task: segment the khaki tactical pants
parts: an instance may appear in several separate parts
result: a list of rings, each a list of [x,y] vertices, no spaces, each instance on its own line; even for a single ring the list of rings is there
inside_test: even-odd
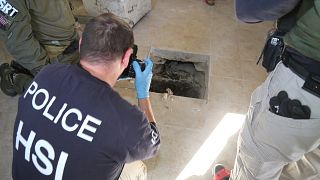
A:
[[[312,179],[320,179],[318,174],[319,170],[320,155],[318,147],[320,144],[320,98],[309,93],[301,88],[305,81],[299,77],[286,67],[280,62],[274,71],[270,73],[266,81],[253,92],[251,99],[250,105],[245,122],[240,132],[238,139],[238,146],[236,159],[234,168],[231,173],[231,179],[236,180],[254,180],[252,179],[270,180],[283,179],[295,179],[299,180]],[[311,119],[293,119],[280,116],[274,114],[269,111],[269,101],[271,97],[275,96],[282,90],[286,91],[291,99],[298,99],[302,104],[310,107],[311,111]]]
[[[127,164],[125,164],[124,168],[121,174],[119,179],[122,180],[147,180],[147,168],[145,164],[141,161],[135,161],[135,162]]]

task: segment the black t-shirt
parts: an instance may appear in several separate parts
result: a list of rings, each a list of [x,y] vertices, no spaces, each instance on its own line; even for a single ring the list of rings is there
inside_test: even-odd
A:
[[[28,89],[20,98],[13,136],[13,160],[12,171],[13,179],[35,180],[39,179],[96,180],[118,179],[125,163],[149,158],[153,156],[159,148],[160,140],[157,128],[154,123],[149,123],[144,115],[137,107],[130,104],[119,96],[108,84],[94,77],[77,65],[71,65],[53,64],[46,67],[38,74]]]

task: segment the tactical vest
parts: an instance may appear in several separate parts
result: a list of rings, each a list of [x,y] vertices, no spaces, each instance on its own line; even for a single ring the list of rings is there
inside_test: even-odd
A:
[[[320,61],[320,6],[320,0],[302,0],[296,9],[280,19],[278,22],[278,29],[287,32],[284,39],[286,45],[293,48],[301,53],[307,57],[311,58],[315,60]]]

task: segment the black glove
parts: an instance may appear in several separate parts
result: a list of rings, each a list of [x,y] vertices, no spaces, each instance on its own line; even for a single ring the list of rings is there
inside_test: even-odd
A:
[[[288,94],[284,91],[280,91],[277,96],[272,97],[269,102],[270,108],[269,110],[273,113],[282,116],[295,119],[310,119],[311,111],[309,107],[305,105],[302,105],[300,101],[296,99],[292,100],[288,97]]]

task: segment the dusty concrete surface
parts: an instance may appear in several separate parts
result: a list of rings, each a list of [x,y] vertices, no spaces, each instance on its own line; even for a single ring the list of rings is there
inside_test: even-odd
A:
[[[261,67],[255,66],[255,61],[263,45],[265,33],[272,23],[249,25],[238,22],[235,17],[232,0],[216,1],[216,6],[207,6],[203,0],[152,0],[152,9],[134,28],[136,42],[139,46],[138,57],[142,58],[148,55],[150,47],[174,49],[180,51],[209,55],[211,70],[209,75],[208,96],[208,101],[174,96],[166,96],[156,93],[151,93],[152,106],[161,132],[162,142],[161,148],[156,157],[146,161],[148,172],[148,179],[164,180],[178,179],[210,179],[212,163],[220,162],[231,168],[233,164],[236,151],[237,126],[241,120],[240,116],[246,113],[251,92],[263,81],[266,75]],[[0,171],[1,179],[11,179],[12,137],[12,130],[17,108],[17,98],[10,98],[0,93]],[[132,103],[136,102],[132,81],[126,81],[117,83],[116,90],[125,98]],[[10,61],[10,57],[1,45],[0,52],[2,62]],[[75,9],[84,15],[80,0],[71,0],[77,4]],[[232,128],[233,133],[226,133]],[[196,161],[200,154],[200,161]]]

